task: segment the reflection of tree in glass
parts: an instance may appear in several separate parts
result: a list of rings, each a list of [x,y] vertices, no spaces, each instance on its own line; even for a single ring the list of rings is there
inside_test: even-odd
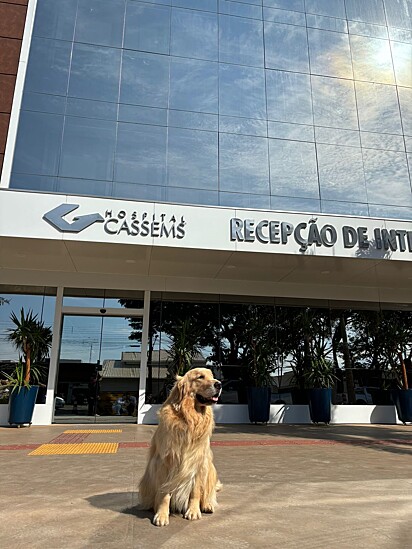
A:
[[[382,372],[384,384],[391,385],[395,381],[400,386],[406,385],[402,375],[402,363],[406,366],[407,374],[412,375],[412,311],[380,310],[378,311],[357,311],[353,313],[352,322],[352,331],[350,339],[350,344],[357,361],[360,366]]]
[[[367,241],[369,245],[368,248],[358,248],[355,254],[357,257],[362,258],[385,259],[389,259],[393,253],[389,250],[386,250],[382,248],[377,248],[376,240],[372,239]]]

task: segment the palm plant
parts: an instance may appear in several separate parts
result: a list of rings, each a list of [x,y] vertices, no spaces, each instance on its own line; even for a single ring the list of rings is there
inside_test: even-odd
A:
[[[13,378],[15,386],[29,386],[31,381],[38,382],[40,373],[38,366],[48,355],[52,340],[52,332],[50,327],[46,327],[43,321],[38,320],[38,315],[34,315],[31,309],[26,314],[23,307],[18,318],[14,312],[9,316],[15,327],[9,330],[8,339],[21,354],[17,365],[13,374],[5,374],[11,385]]]
[[[244,321],[244,331],[243,335],[245,339],[244,357],[245,369],[244,375],[246,382],[255,387],[268,387],[272,386],[274,380],[273,375],[277,369],[276,356],[276,339],[274,333],[274,320],[272,308],[258,307],[250,306]]]
[[[192,363],[195,357],[201,352],[201,348],[199,342],[201,335],[200,331],[196,325],[187,318],[179,321],[170,331],[170,334],[172,338],[172,344],[168,352],[171,362],[169,369],[170,378],[174,379],[176,375],[183,376],[192,367]]]
[[[337,378],[334,372],[334,366],[332,361],[327,359],[323,356],[320,356],[312,358],[311,363],[311,368],[305,372],[305,380],[309,388],[329,388],[333,386]]]

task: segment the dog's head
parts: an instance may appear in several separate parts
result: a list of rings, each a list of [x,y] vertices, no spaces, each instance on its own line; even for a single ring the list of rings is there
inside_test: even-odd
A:
[[[178,377],[175,387],[181,401],[186,397],[193,398],[199,406],[207,406],[215,404],[217,402],[222,390],[222,383],[218,380],[214,379],[213,374],[208,368],[196,368],[191,370],[190,370],[182,377]]]

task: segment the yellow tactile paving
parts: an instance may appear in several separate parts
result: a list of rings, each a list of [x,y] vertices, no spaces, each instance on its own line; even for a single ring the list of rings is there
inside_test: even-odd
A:
[[[112,433],[121,433],[123,429],[86,429],[82,430],[68,430],[64,431],[64,434],[79,434],[88,433],[93,434],[93,433],[97,434]]]
[[[78,443],[76,444],[43,444],[28,454],[29,456],[36,455],[53,455],[76,454],[112,454],[117,453],[118,447],[118,443]]]

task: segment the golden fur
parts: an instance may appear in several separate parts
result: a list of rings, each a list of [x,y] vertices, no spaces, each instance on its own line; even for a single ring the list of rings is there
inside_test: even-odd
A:
[[[178,378],[169,396],[159,411],[159,425],[152,439],[148,463],[139,487],[140,506],[145,509],[154,509],[155,515],[152,523],[158,526],[168,525],[170,511],[183,514],[186,519],[193,520],[201,518],[201,512],[213,512],[217,504],[216,493],[221,488],[213,461],[213,456],[210,447],[210,439],[214,426],[213,413],[210,405],[216,402],[221,390],[221,383],[213,378],[212,372],[205,368],[196,368]]]

